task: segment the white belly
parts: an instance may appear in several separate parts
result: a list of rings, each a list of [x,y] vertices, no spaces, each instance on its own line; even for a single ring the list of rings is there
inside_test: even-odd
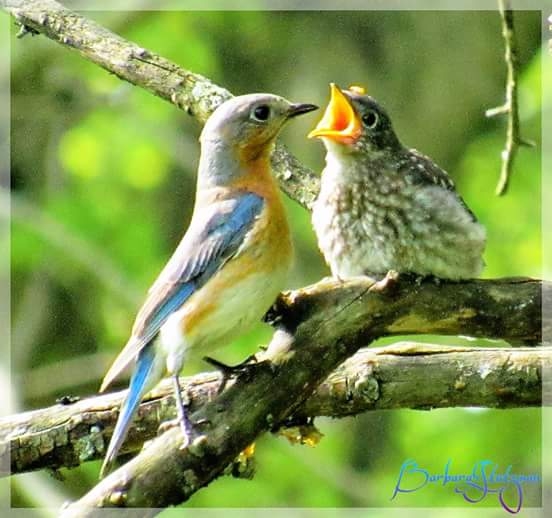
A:
[[[168,373],[180,372],[187,355],[203,356],[220,347],[227,345],[238,336],[250,330],[254,324],[260,321],[285,285],[289,265],[283,265],[268,275],[262,272],[250,274],[229,288],[202,295],[203,288],[191,297],[184,307],[170,316],[160,330],[160,345],[166,356]],[[191,326],[189,330],[183,329],[183,322],[192,321],[198,314],[202,314],[197,325]]]

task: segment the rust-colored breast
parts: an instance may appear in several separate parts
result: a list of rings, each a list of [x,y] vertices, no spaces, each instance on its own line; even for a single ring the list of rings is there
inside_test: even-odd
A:
[[[192,296],[187,305],[189,309],[182,323],[184,333],[193,341],[210,341],[216,335],[225,335],[230,328],[248,326],[248,322],[258,321],[274,299],[279,291],[285,288],[285,280],[292,261],[292,245],[289,228],[279,190],[271,174],[267,159],[249,162],[244,174],[232,184],[232,192],[241,191],[252,192],[262,196],[265,201],[264,207],[251,230],[246,236],[239,252],[196,293]]]

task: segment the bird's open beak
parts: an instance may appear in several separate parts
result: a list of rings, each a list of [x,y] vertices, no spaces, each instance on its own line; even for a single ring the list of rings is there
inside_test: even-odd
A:
[[[314,129],[308,135],[309,138],[318,137],[326,137],[337,141],[348,142],[356,140],[360,136],[362,129],[362,123],[359,117],[353,108],[349,100],[335,83],[330,83],[331,95],[330,101],[322,118]]]
[[[313,111],[319,108],[318,106],[311,104],[292,104],[289,109],[287,117],[290,118],[303,114]]]

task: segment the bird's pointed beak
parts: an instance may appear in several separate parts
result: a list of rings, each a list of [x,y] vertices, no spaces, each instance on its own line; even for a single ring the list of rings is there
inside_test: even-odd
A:
[[[362,123],[358,115],[351,105],[350,101],[343,93],[340,88],[331,82],[331,98],[322,118],[314,129],[308,134],[308,138],[319,137],[326,137],[334,140],[346,142],[354,141],[360,136],[362,129]]]
[[[289,109],[287,116],[290,118],[316,110],[320,107],[312,104],[292,104]]]

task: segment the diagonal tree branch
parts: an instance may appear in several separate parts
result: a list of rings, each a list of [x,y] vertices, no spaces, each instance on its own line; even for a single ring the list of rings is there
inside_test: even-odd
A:
[[[513,279],[434,284],[430,282],[419,284],[407,278],[400,279],[389,292],[370,291],[371,281],[360,278],[343,282],[327,281],[284,295],[273,310],[278,319],[278,327],[266,353],[219,396],[191,414],[197,434],[188,448],[181,450],[181,434],[178,428],[171,429],[156,439],[138,455],[102,481],[80,500],[65,509],[63,516],[88,516],[94,507],[164,507],[184,502],[195,492],[222,474],[227,466],[260,434],[285,424],[337,366],[363,346],[382,336],[424,333],[480,336],[537,343],[541,338],[541,328],[550,329],[550,320],[541,321],[541,282],[527,279]],[[551,297],[551,284],[543,283],[544,296]]]
[[[220,104],[231,97],[231,93],[202,76],[187,70],[152,52],[124,39],[94,22],[78,14],[67,9],[53,0],[2,0],[1,4],[29,33],[42,34],[66,47],[77,51],[81,56],[120,78],[142,88],[182,109],[203,123],[216,108]],[[288,196],[307,208],[311,207],[319,188],[319,181],[317,175],[303,165],[279,143],[273,155],[274,171],[282,189]]]
[[[361,350],[338,367],[292,415],[288,424],[309,422],[310,418],[322,416],[338,418],[373,410],[405,408],[426,409],[453,407],[476,407],[507,408],[539,406],[543,403],[542,392],[552,392],[551,387],[543,385],[542,370],[552,370],[552,348],[522,348],[518,349],[451,347],[409,342],[401,342],[391,346]],[[125,391],[84,399],[73,404],[67,403],[0,419],[0,441],[7,447],[0,455],[11,455],[11,474],[34,470],[76,466],[85,461],[102,458],[105,437],[111,435]],[[176,417],[171,381],[165,379],[143,402],[121,453],[137,452],[145,442],[154,438],[161,423]],[[220,385],[220,376],[216,373],[204,373],[182,380],[182,388],[189,396],[193,412],[214,398]]]

